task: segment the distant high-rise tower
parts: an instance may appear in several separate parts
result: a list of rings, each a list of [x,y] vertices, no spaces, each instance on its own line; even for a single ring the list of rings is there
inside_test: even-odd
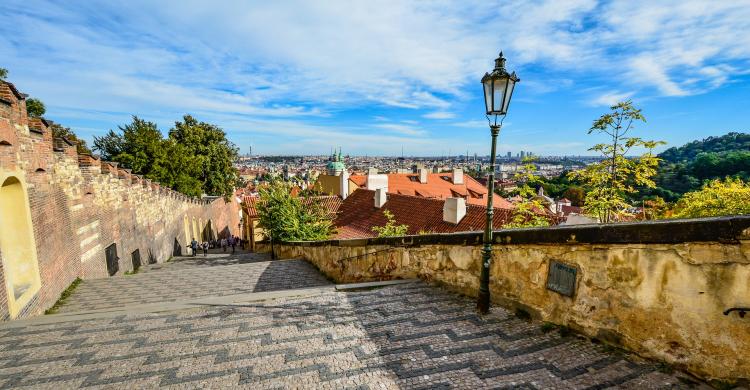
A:
[[[520,157],[523,159],[525,157],[525,153],[524,151],[520,151]]]
[[[509,160],[512,156],[512,154],[509,150],[507,153],[507,157]]]

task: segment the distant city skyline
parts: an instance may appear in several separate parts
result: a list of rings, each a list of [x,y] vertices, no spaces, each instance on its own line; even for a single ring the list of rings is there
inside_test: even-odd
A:
[[[501,49],[520,78],[499,142],[499,154],[529,152],[539,155],[593,155],[586,149],[605,139],[586,134],[592,122],[617,100],[634,99],[649,121],[638,125],[632,135],[667,141],[666,148],[733,131],[750,131],[745,113],[750,102],[750,1],[708,2],[699,0],[667,1],[552,1],[380,2],[306,1],[217,4],[194,1],[168,2],[80,2],[61,4],[49,1],[8,0],[0,3],[0,14],[8,23],[0,24],[0,67],[9,69],[8,81],[46,104],[48,118],[71,128],[87,141],[129,122],[132,114],[157,123],[164,133],[186,113],[222,127],[241,152],[266,155],[325,155],[334,144],[350,155],[401,156],[430,156],[471,154],[488,155],[489,137],[479,81]]]

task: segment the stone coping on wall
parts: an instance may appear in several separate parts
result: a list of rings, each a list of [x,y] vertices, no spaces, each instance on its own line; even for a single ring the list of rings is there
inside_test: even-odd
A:
[[[678,219],[609,224],[597,224],[497,230],[493,232],[493,244],[631,244],[635,243],[652,244],[672,244],[686,242],[710,242],[737,243],[743,239],[750,240],[750,215],[689,219]],[[469,245],[478,245],[482,243],[483,232],[464,232],[466,233],[432,234],[391,237],[336,240],[284,242],[280,244],[299,246],[357,246],[376,245],[399,246],[414,246],[440,244]]]

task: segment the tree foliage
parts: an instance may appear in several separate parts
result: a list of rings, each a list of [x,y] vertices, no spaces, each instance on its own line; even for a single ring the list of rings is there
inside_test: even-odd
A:
[[[372,231],[378,234],[378,237],[387,237],[402,236],[407,234],[408,230],[408,225],[402,224],[400,225],[396,224],[395,218],[393,214],[388,210],[383,210],[383,213],[387,220],[386,224],[383,226],[376,226],[372,227]]]
[[[750,214],[750,183],[744,181],[736,178],[727,178],[723,180],[716,179],[709,182],[703,186],[700,190],[687,193],[677,202],[673,216],[679,218],[690,218],[729,215]]]
[[[0,68],[0,80],[5,80],[6,77],[7,79],[8,71],[8,70],[4,68]]]
[[[569,200],[570,200],[572,205],[575,206],[580,207],[584,205],[585,201],[586,192],[582,187],[576,186],[569,186],[561,195]]]
[[[611,112],[603,115],[594,122],[588,133],[606,134],[611,142],[598,144],[588,150],[599,152],[604,157],[602,161],[588,165],[584,170],[570,172],[570,177],[581,181],[590,187],[585,199],[584,210],[605,223],[618,220],[626,214],[625,210],[629,206],[624,195],[637,193],[637,186],[652,188],[656,186],[653,180],[660,159],[652,152],[655,147],[665,143],[661,141],[646,141],[637,137],[626,137],[634,127],[634,122],[645,122],[645,116],[629,101],[625,101],[611,107]],[[647,149],[639,158],[626,157],[628,152],[635,147]]]
[[[280,241],[305,241],[324,240],[329,238],[333,231],[333,223],[330,215],[324,207],[313,198],[303,204],[300,198],[291,196],[290,186],[282,181],[276,180],[259,189],[260,202],[256,205],[260,224],[269,238]]]
[[[198,121],[191,116],[185,115],[182,122],[177,122],[165,139],[156,124],[134,116],[131,123],[119,127],[117,132],[110,130],[106,136],[95,137],[94,148],[100,152],[105,160],[117,161],[134,172],[191,196],[199,196],[203,193],[227,197],[232,193],[238,176],[232,164],[237,158],[238,149],[227,139],[223,130],[216,126]]]
[[[80,154],[91,154],[92,152],[88,147],[86,141],[78,137],[70,128],[60,125],[56,123],[52,123],[51,127],[53,138],[63,138],[77,143],[77,152]]]
[[[693,160],[701,153],[718,153],[742,150],[750,150],[750,134],[735,132],[731,132],[722,136],[713,136],[702,139],[693,141],[679,147],[671,147],[658,155],[665,161],[670,163],[689,162]]]
[[[177,121],[174,126],[169,132],[169,138],[177,144],[183,145],[188,155],[194,156],[201,169],[198,179],[202,182],[203,190],[208,194],[225,195],[231,194],[234,189],[238,175],[233,163],[237,160],[239,149],[227,139],[223,130],[215,125],[198,121],[190,115],[185,115],[182,122]]]
[[[27,98],[26,101],[26,109],[28,117],[34,117],[38,118],[43,116],[46,112],[46,108],[44,104],[41,100],[34,98]]]
[[[545,211],[546,209],[540,198],[536,197],[535,189],[531,186],[542,183],[540,178],[533,173],[536,171],[535,158],[531,157],[525,157],[522,161],[524,164],[521,170],[514,175],[514,180],[520,184],[516,190],[520,200],[516,202],[510,222],[502,226],[505,228],[541,227],[550,225],[549,219]]]
[[[653,178],[656,185],[654,189],[641,188],[641,194],[648,199],[658,196],[669,202],[673,202],[679,199],[682,194],[700,189],[705,182],[730,176],[750,182],[750,134],[733,132],[719,137],[710,137],[688,143],[680,147],[668,149],[658,156],[665,160],[660,166],[657,175]]]

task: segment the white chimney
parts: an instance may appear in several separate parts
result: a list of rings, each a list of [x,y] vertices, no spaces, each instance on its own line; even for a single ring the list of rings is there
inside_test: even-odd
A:
[[[371,190],[376,190],[382,188],[388,191],[388,175],[384,174],[367,174],[366,177],[366,189]]]
[[[348,197],[349,187],[349,175],[348,170],[344,169],[340,176],[339,175],[340,185],[340,194],[342,198],[342,199],[346,199]]]
[[[419,179],[420,183],[425,184],[427,183],[428,179],[428,170],[424,168],[420,168],[419,171]]]
[[[465,199],[461,198],[446,198],[444,203],[443,214],[443,221],[453,224],[458,224],[463,218],[466,214],[466,206]]]
[[[460,168],[454,168],[453,171],[453,184],[464,184],[463,175],[463,170]]]
[[[382,208],[386,202],[387,200],[386,189],[382,188],[378,188],[375,192],[374,201],[374,206],[377,208]]]

